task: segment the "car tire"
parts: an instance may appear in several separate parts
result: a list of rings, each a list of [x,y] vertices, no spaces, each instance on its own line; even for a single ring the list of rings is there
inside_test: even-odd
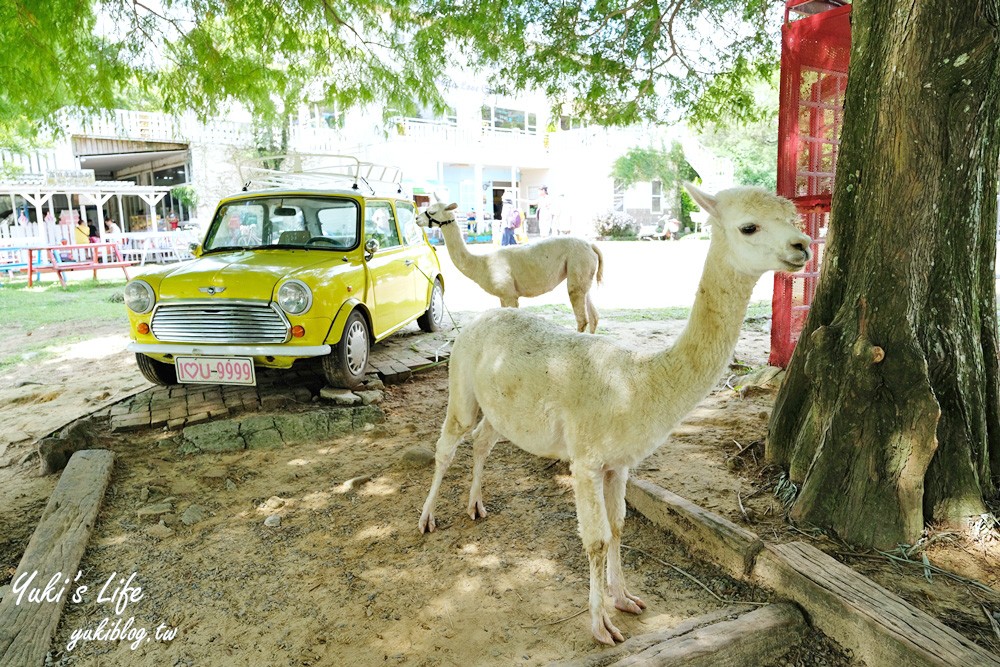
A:
[[[370,339],[368,326],[365,317],[357,309],[348,316],[341,339],[334,347],[331,353],[322,358],[322,365],[326,381],[333,387],[353,389],[361,385],[365,377],[370,349]]]
[[[443,295],[443,286],[440,279],[435,279],[432,287],[430,301],[427,309],[417,320],[418,325],[421,330],[425,332],[432,332],[440,330],[443,326],[445,313]]]
[[[140,353],[135,353],[136,362],[143,376],[149,381],[155,384],[166,386],[174,385],[178,384],[177,380],[176,369],[173,365],[158,361]]]

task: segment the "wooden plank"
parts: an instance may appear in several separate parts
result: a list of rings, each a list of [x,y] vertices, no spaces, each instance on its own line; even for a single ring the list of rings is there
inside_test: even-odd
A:
[[[673,627],[636,635],[613,648],[602,649],[599,653],[564,661],[550,663],[549,667],[604,667],[633,654],[639,653],[655,645],[671,638],[686,634],[701,627],[734,617],[745,611],[745,607],[729,607],[690,618]]]
[[[800,642],[808,627],[801,610],[793,604],[782,603],[768,605],[732,620],[719,622],[661,642],[639,653],[613,663],[613,667],[737,667],[767,664],[777,660]]]
[[[692,551],[700,552],[729,572],[734,577],[743,578],[750,574],[754,560],[764,544],[756,534],[737,525],[732,522],[654,484],[634,477],[630,477],[626,493],[626,501],[655,524],[673,533]]]
[[[980,667],[1000,667],[1000,659],[887,590],[808,544],[796,542],[778,545],[767,545],[759,555],[753,573],[754,580],[797,602],[809,615],[814,625],[853,653],[870,667],[899,667],[973,665]]]
[[[12,591],[0,601],[0,665],[42,666],[67,597],[71,595],[72,580],[76,574],[112,473],[114,454],[106,450],[81,450],[71,457],[54,490],[21,560],[12,581],[15,585],[37,572],[29,587],[43,588],[56,573],[62,574],[57,591],[67,576],[71,581],[66,593],[55,602],[28,602],[26,594],[18,605],[19,596]]]

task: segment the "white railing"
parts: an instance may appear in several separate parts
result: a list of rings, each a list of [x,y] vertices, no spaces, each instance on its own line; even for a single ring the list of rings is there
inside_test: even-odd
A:
[[[185,260],[193,257],[190,248],[190,244],[199,242],[200,238],[194,230],[175,230],[166,232],[131,232],[116,234],[107,234],[103,237],[104,241],[117,243],[124,260],[138,262],[142,267],[146,262],[160,263]]]

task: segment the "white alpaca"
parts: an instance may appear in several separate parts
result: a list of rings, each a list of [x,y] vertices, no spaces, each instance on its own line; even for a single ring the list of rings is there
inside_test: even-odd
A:
[[[473,519],[486,516],[481,487],[484,462],[497,440],[504,437],[531,454],[570,461],[580,533],[590,566],[590,607],[592,632],[598,641],[612,645],[624,637],[612,623],[604,600],[609,592],[617,609],[638,614],[646,604],[625,588],[619,548],[626,510],[624,497],[629,470],[663,444],[674,427],[717,383],[735,347],[752,289],[766,270],[799,271],[810,258],[810,238],[796,229],[797,214],[793,203],[758,188],[736,188],[712,196],[688,184],[692,197],[711,215],[712,237],[697,296],[687,325],[671,348],[655,353],[634,351],[603,338],[572,333],[522,311],[503,309],[486,312],[462,330],[455,340],[449,368],[449,404],[436,450],[436,472],[418,524],[421,532],[435,531],[434,507],[442,479],[464,434],[475,424],[480,408],[483,416],[473,431],[473,475],[467,511]]]
[[[456,204],[435,203],[417,217],[417,224],[426,227],[440,226],[452,262],[459,270],[487,292],[500,298],[501,306],[517,308],[519,297],[532,297],[548,293],[565,279],[580,333],[586,330],[592,333],[596,330],[599,315],[590,295],[590,289],[595,277],[599,284],[603,279],[603,257],[597,246],[583,239],[568,237],[546,239],[523,246],[507,246],[489,254],[475,255],[468,250],[458,226],[454,224]]]

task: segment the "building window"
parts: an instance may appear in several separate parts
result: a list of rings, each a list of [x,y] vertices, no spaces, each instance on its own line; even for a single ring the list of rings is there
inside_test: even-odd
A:
[[[483,128],[520,131],[532,134],[537,134],[537,115],[520,110],[489,106],[483,105],[482,110]]]
[[[587,126],[580,117],[565,116],[560,116],[560,129],[566,131],[576,129],[580,129]]]
[[[662,210],[662,184],[660,180],[653,180],[651,183],[651,213],[660,213]]]
[[[619,212],[624,212],[625,210],[624,204],[625,192],[625,185],[623,180],[619,179],[614,179],[613,206],[613,210]]]

